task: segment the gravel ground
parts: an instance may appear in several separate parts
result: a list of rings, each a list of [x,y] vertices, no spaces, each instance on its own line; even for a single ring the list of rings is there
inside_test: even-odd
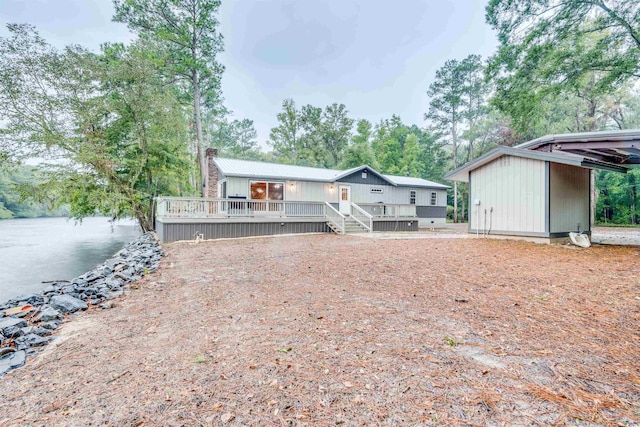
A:
[[[138,282],[109,310],[89,309],[61,326],[55,344],[0,380],[0,425],[123,425],[229,425],[346,426],[384,425],[640,425],[640,248],[597,246],[588,249],[486,239],[442,239],[382,240],[332,235],[306,235],[170,244],[159,271]]]

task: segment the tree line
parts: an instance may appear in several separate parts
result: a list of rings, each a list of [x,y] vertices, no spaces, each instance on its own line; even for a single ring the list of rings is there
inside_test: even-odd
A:
[[[154,197],[161,195],[198,195],[202,192],[205,147],[216,147],[224,157],[341,169],[366,164],[382,172],[441,181],[445,173],[499,145],[512,145],[546,134],[640,127],[640,7],[636,2],[567,0],[491,0],[486,9],[486,21],[498,34],[499,48],[489,59],[474,55],[444,61],[428,89],[423,124],[404,123],[395,113],[376,123],[350,116],[347,106],[337,103],[325,106],[297,105],[295,99],[284,99],[264,150],[251,119],[234,119],[225,107],[220,83],[224,68],[216,58],[223,49],[223,38],[218,29],[219,0],[115,0],[115,20],[126,24],[138,37],[130,44],[105,44],[97,54],[77,45],[55,50],[29,25],[9,24],[9,36],[0,39],[0,170],[9,173],[28,158],[38,158],[37,181],[1,181],[0,193],[28,194],[35,201],[67,206],[72,217],[79,218],[99,212],[113,217],[134,216],[145,230],[153,229]],[[596,173],[597,200],[596,213],[599,222],[637,223],[640,206],[637,195],[640,170],[623,175],[605,171]],[[454,221],[466,219],[467,185],[456,185],[449,191]],[[4,206],[4,217],[17,214]]]

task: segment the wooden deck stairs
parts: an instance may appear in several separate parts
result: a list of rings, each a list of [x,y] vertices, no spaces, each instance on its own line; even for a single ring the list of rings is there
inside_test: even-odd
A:
[[[344,223],[344,232],[341,232],[331,221],[327,221],[327,225],[334,233],[341,234],[350,234],[365,233],[369,230],[360,224],[360,223],[350,216],[346,216]]]
[[[350,216],[349,216],[345,218],[345,234],[351,234],[364,233],[368,232],[368,229],[366,228],[361,224]]]

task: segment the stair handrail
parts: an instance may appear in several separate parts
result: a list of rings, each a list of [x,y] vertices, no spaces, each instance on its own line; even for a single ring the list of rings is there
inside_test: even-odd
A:
[[[368,232],[372,232],[373,224],[373,216],[356,204],[352,202],[351,205],[352,209],[352,218],[357,222],[363,226]],[[364,221],[360,220],[359,215],[363,216]],[[354,215],[353,210],[358,214]]]
[[[335,227],[339,234],[345,234],[345,217],[342,213],[337,210],[329,203],[325,201],[325,218]]]

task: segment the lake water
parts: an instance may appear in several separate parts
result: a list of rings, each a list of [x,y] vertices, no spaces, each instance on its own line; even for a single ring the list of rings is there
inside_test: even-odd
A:
[[[0,302],[22,295],[38,293],[46,286],[42,281],[63,280],[70,280],[90,270],[117,252],[126,244],[140,235],[139,227],[132,220],[110,223],[106,217],[84,218],[81,224],[65,218],[45,218],[0,220]]]

